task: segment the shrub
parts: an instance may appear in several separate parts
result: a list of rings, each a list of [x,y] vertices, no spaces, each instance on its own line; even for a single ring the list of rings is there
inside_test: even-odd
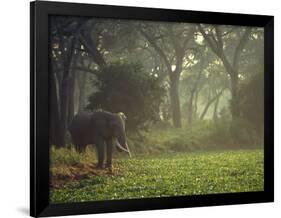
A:
[[[256,145],[256,140],[258,137],[254,126],[249,122],[245,120],[241,119],[235,119],[230,123],[230,127],[229,129],[230,135],[233,141],[233,145],[235,143],[240,145],[241,146],[252,146]]]
[[[143,129],[152,122],[159,120],[159,108],[166,91],[160,80],[152,74],[144,72],[142,65],[138,63],[114,63],[105,67],[96,73],[97,80],[94,81],[94,86],[99,88],[99,91],[92,94],[89,99],[88,109],[97,109],[101,108],[113,112],[124,112],[128,118],[126,124],[129,130],[134,130]]]
[[[222,148],[226,147],[239,148],[250,148],[258,145],[258,137],[256,132],[255,129],[252,124],[245,120],[241,119],[237,119],[230,121],[223,119],[219,119],[216,123],[216,124],[212,126],[211,131],[210,137],[210,142],[215,146],[222,147]]]

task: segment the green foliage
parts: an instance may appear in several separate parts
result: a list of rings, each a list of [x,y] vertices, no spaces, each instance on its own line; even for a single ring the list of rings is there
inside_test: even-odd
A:
[[[155,151],[156,153],[165,152],[173,152],[192,151],[201,150],[206,147],[205,146],[204,142],[206,135],[207,132],[201,132],[201,127],[198,126],[192,129],[187,128],[177,129],[173,128],[161,130],[156,130],[151,132],[145,133],[144,134],[145,144],[151,147],[155,147],[160,151]]]
[[[97,109],[101,108],[113,112],[119,112],[121,111],[125,113],[128,119],[126,123],[129,130],[136,130],[145,127],[148,123],[159,120],[159,108],[166,91],[164,87],[156,76],[143,71],[142,66],[138,63],[131,64],[127,63],[114,63],[104,68],[96,73],[97,80],[95,80],[93,85],[98,87],[99,91],[94,93],[90,96],[88,108],[91,109]]]
[[[231,121],[223,119],[219,119],[216,123],[216,124],[212,126],[209,140],[214,144],[217,146],[222,145],[227,145],[229,149],[230,148],[247,148],[260,147],[261,143],[257,140],[258,136],[254,129],[254,127],[248,121],[241,119],[235,118],[237,119],[235,119]]]
[[[52,188],[50,194],[50,199],[51,203],[57,203],[76,202],[141,198],[162,197],[188,195],[196,195],[220,193],[246,192],[253,191],[263,191],[264,184],[263,181],[264,176],[263,165],[263,152],[260,150],[243,150],[239,151],[216,152],[194,153],[181,153],[169,155],[138,157],[130,159],[119,159],[114,162],[114,168],[121,171],[116,175],[107,176],[93,175],[86,179],[79,180],[76,184],[67,185],[60,189]]]
[[[251,145],[255,146],[256,144],[256,139],[259,137],[255,131],[253,125],[246,120],[240,119],[237,118],[230,123],[230,132],[233,142],[234,143],[240,145]]]
[[[223,116],[215,122],[211,121],[203,121],[195,123],[192,128],[188,126],[178,129],[170,127],[164,122],[159,122],[152,126],[149,131],[143,132],[137,134],[131,133],[128,134],[128,143],[132,151],[137,154],[155,154],[179,152],[203,151],[214,150],[239,149],[244,148],[248,149],[253,148],[260,148],[262,144],[261,142],[257,140],[258,136],[253,127],[249,122],[240,119],[238,120],[231,121],[225,116]]]

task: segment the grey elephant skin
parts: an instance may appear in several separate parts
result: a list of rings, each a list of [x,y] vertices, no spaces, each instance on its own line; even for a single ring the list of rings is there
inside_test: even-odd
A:
[[[113,141],[116,137],[116,145],[118,150],[127,152],[131,156],[126,140],[125,127],[125,115],[122,113],[113,113],[102,111],[90,112],[92,113],[86,112],[78,113],[73,119],[70,125],[69,129],[72,139],[72,141],[75,146],[76,150],[80,152],[84,151],[87,145],[92,144],[97,145],[98,155],[98,161],[97,168],[102,168],[104,167],[105,153],[106,149],[106,164],[105,166],[111,168],[112,166],[112,161]]]

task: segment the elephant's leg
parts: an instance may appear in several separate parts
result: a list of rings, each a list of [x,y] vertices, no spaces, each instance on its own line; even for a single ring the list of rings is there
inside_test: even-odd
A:
[[[107,145],[106,151],[107,155],[106,166],[108,168],[112,168],[112,152],[113,146],[112,139],[106,141]]]
[[[83,152],[82,151],[82,149],[81,149],[83,145],[81,144],[76,144],[75,146],[75,150],[79,153]]]
[[[97,147],[98,151],[98,161],[97,168],[103,168],[104,160],[104,141],[101,139],[99,140],[98,141]]]
[[[87,145],[85,144],[82,145],[80,150],[82,151],[80,152],[85,152],[86,150]]]

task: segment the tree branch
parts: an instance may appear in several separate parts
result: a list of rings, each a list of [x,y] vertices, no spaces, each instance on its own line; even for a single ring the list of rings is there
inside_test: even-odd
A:
[[[155,50],[163,60],[169,72],[172,72],[171,65],[166,55],[163,51],[157,44],[153,38],[151,36],[141,29],[139,29],[139,31],[148,41],[154,48]]]
[[[81,43],[82,44],[83,44],[88,53],[92,56],[95,62],[101,67],[105,66],[106,64],[106,63],[103,57],[100,53],[95,46],[91,46],[89,42],[87,42],[87,41],[82,34],[79,35],[79,39]]]
[[[219,52],[217,47],[216,46],[205,32],[202,26],[201,25],[200,23],[198,26],[199,31],[200,31],[204,38],[207,42],[213,51],[217,56],[219,56]]]
[[[208,110],[210,106],[215,100],[221,96],[226,88],[222,88],[219,93],[217,93],[214,97],[209,100],[204,109],[202,113],[201,112],[200,120],[204,120],[203,119]]]
[[[207,42],[212,50],[222,61],[227,71],[230,75],[232,75],[234,70],[233,71],[233,66],[231,65],[229,61],[225,55],[223,51],[223,47],[221,48],[218,46],[223,46],[222,42],[216,43],[216,45],[214,45],[214,44],[207,34],[205,33],[203,28],[202,28],[200,24],[199,23],[198,27],[204,38]],[[220,34],[220,30],[217,28],[216,27],[216,31],[219,35]],[[217,40],[220,41],[221,39],[221,38]]]
[[[215,29],[217,38],[217,42],[218,48],[220,51],[221,53],[223,49],[223,44],[221,31],[218,25],[217,27],[216,25]]]
[[[251,28],[247,28],[244,33],[239,42],[235,50],[233,61],[233,67],[235,71],[238,71],[238,64],[239,58],[244,47],[247,42],[248,42],[249,36],[251,33]]]

